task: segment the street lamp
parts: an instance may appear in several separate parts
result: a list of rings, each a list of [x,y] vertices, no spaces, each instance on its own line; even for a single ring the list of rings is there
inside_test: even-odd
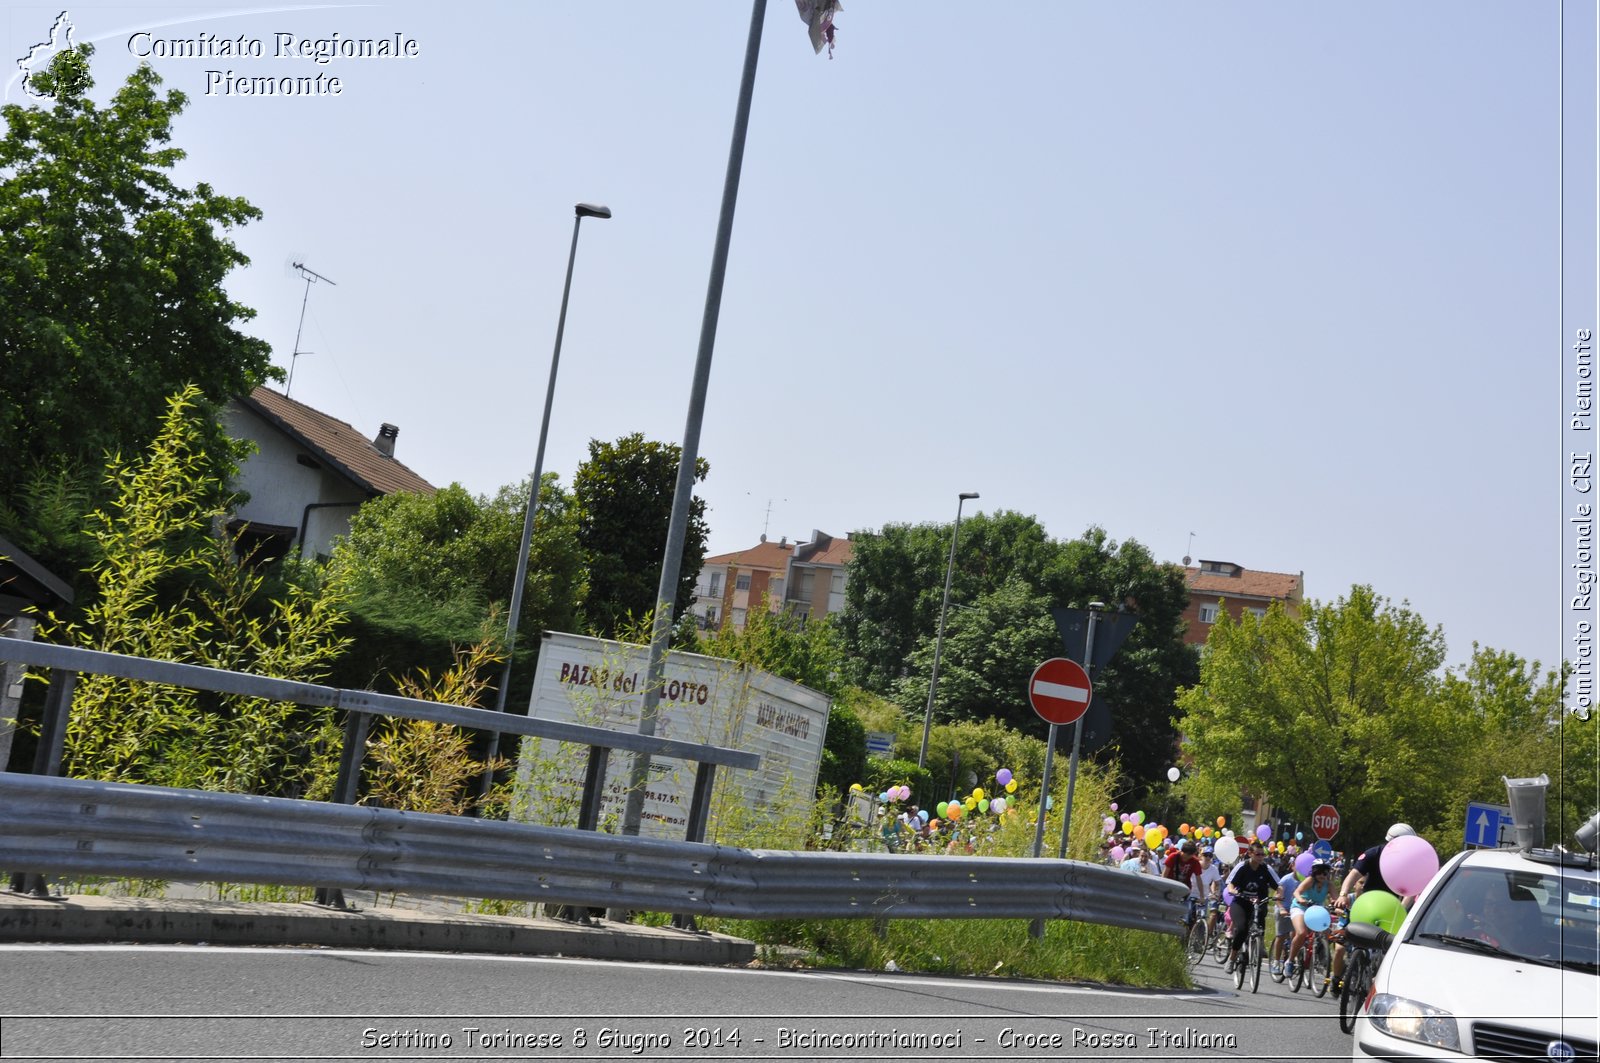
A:
[[[954,562],[958,540],[962,506],[966,500],[979,498],[977,491],[958,494],[958,508],[952,536],[935,649],[918,764],[919,768],[925,768],[931,728],[931,716],[935,699],[945,626],[946,614],[948,609]]]
[[[560,354],[581,221],[586,217],[609,220],[613,215],[607,206],[581,202],[575,205],[575,221],[558,320],[542,419],[514,579],[506,637],[506,659],[496,698],[496,711],[504,712],[512,667],[512,654],[515,646],[541,482],[544,456],[553,403]],[[485,771],[480,781],[479,797],[486,796],[492,784],[493,770],[492,764],[498,752],[499,732],[494,732],[490,738]]]

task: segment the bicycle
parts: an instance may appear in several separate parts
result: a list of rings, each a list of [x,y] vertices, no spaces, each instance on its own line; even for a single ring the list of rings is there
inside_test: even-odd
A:
[[[1295,968],[1290,991],[1298,993],[1303,985],[1309,984],[1316,997],[1321,998],[1328,992],[1331,967],[1331,953],[1327,940],[1327,931],[1314,932],[1308,930],[1300,947],[1291,958],[1294,962]]]
[[[1375,973],[1384,952],[1392,938],[1388,932],[1373,924],[1353,922],[1345,926],[1347,956],[1343,974],[1343,982],[1339,996],[1340,1031],[1348,1034],[1353,1033],[1360,1010],[1367,1006]]]
[[[1186,920],[1185,945],[1187,959],[1191,967],[1199,966],[1206,954],[1216,946],[1220,937],[1219,928],[1208,919],[1209,906],[1191,899],[1189,915]],[[1224,945],[1223,959],[1226,954]]]
[[[1231,913],[1227,907],[1213,900],[1212,902],[1220,913],[1210,933],[1215,963],[1219,966],[1226,966],[1232,934]]]
[[[1259,988],[1264,953],[1265,931],[1265,920],[1268,910],[1267,899],[1261,898],[1255,901],[1255,908],[1246,942],[1242,949],[1233,973],[1236,989],[1242,990],[1247,974],[1251,977],[1251,992],[1256,993]]]

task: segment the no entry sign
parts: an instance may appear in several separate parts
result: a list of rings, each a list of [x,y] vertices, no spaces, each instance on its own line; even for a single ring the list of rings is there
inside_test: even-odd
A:
[[[1029,697],[1033,708],[1040,717],[1053,724],[1069,724],[1075,722],[1086,712],[1092,698],[1092,686],[1089,678],[1082,666],[1066,658],[1052,658],[1039,665],[1032,675],[1029,685]]]
[[[1340,816],[1335,807],[1329,804],[1322,804],[1314,811],[1312,819],[1312,830],[1317,839],[1327,841],[1337,835],[1340,825]]]

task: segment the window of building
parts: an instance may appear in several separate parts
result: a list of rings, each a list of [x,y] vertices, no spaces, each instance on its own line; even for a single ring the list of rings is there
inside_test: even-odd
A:
[[[781,602],[784,597],[785,581],[784,577],[774,577],[769,579],[767,595],[775,603]]]
[[[712,596],[720,596],[722,592],[722,585],[723,573],[719,571],[711,573],[710,580],[710,587],[709,594]]]
[[[741,591],[749,591],[751,584],[751,577],[749,573],[739,574],[736,579],[736,590]]]
[[[1259,620],[1264,619],[1267,614],[1267,610],[1264,608],[1257,608],[1253,607],[1248,610],[1250,614]]]
[[[815,572],[810,569],[805,569],[800,572],[799,577],[796,597],[807,602],[812,600],[813,595]]]
[[[719,609],[715,606],[709,606],[706,610],[705,617],[707,626],[714,628],[717,624],[719,616]]]
[[[845,587],[845,574],[842,572],[837,572],[832,575],[831,591],[835,594],[843,594]]]
[[[730,619],[733,626],[737,629],[742,629],[745,624],[747,611],[742,608],[734,608],[730,614]]]
[[[1202,603],[1199,608],[1199,620],[1203,623],[1213,623],[1217,620],[1219,612],[1219,603]]]

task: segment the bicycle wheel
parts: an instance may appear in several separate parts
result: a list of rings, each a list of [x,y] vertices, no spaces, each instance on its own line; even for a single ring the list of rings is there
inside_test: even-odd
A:
[[[1204,919],[1196,921],[1190,928],[1186,938],[1186,957],[1191,967],[1197,967],[1205,956],[1209,943]]]
[[[1330,965],[1331,960],[1326,940],[1319,934],[1314,939],[1310,967],[1311,987],[1316,997],[1321,998],[1327,993],[1329,987]]]
[[[1238,952],[1235,966],[1232,973],[1235,987],[1242,990],[1244,984],[1249,955],[1248,937],[1246,942],[1241,945]]]
[[[1364,950],[1354,950],[1347,959],[1339,1001],[1339,1022],[1341,1031],[1347,1034],[1353,1033],[1357,1015],[1366,995],[1367,961]]]
[[[1257,932],[1251,936],[1249,943],[1249,974],[1251,981],[1251,993],[1257,992],[1260,984],[1264,950],[1264,938]]]

